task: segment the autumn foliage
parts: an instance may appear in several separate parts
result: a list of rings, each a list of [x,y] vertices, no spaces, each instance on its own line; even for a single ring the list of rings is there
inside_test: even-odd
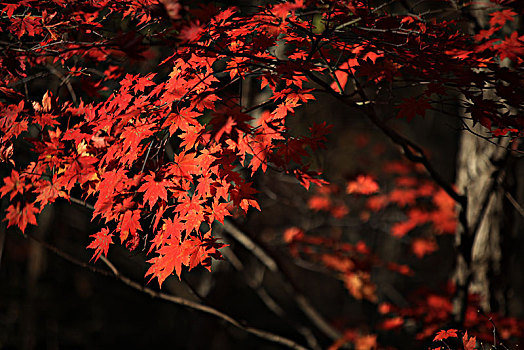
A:
[[[461,14],[473,5],[439,0],[440,11],[430,10],[419,14],[389,1],[284,1],[249,9],[165,0],[72,1],[58,0],[3,1],[1,11],[0,153],[4,175],[0,195],[10,201],[4,218],[8,225],[27,233],[45,207],[61,200],[92,206],[92,221],[99,224],[99,230],[91,235],[92,262],[111,254],[111,246],[119,243],[131,251],[145,250],[149,258],[148,280],[157,279],[160,286],[169,276],[202,266],[210,270],[212,259],[223,259],[220,250],[226,245],[214,236],[214,230],[228,218],[246,214],[250,210],[262,210],[257,199],[256,178],[271,170],[293,178],[312,193],[306,205],[314,212],[327,213],[337,219],[352,215],[363,222],[392,208],[403,213],[403,218],[391,225],[391,235],[400,239],[417,228],[426,227],[433,233],[415,236],[410,243],[414,256],[421,258],[438,250],[436,236],[454,233],[457,224],[456,201],[450,190],[433,181],[418,149],[386,124],[389,118],[412,120],[431,112],[450,113],[446,105],[456,100],[464,118],[481,125],[494,137],[508,137],[516,144],[524,129],[522,114],[524,37],[513,31],[508,35],[503,29],[517,18],[510,1],[485,2],[490,26],[471,34]],[[381,174],[358,174],[342,184],[329,184],[311,158],[324,147],[332,126],[320,121],[297,132],[289,123],[313,101],[328,95],[344,107],[359,112],[402,149],[409,160],[390,162],[383,168],[392,184],[383,188]],[[409,276],[413,273],[409,266],[381,260],[363,242],[345,243],[295,226],[282,233],[292,255],[320,264],[335,274],[355,299],[377,303],[376,287],[371,278],[372,269],[378,266]],[[430,320],[431,327],[420,332],[436,341],[461,337],[464,349],[475,349],[476,338],[456,329],[441,330]],[[390,309],[382,328],[394,330],[411,311]],[[344,341],[368,343],[360,349],[376,347],[376,336],[349,332]],[[243,83],[266,99],[252,105],[242,93]],[[32,83],[50,75],[58,80],[56,88]],[[360,201],[362,210],[356,213],[346,201]],[[392,107],[387,116],[378,112],[382,105]],[[451,317],[449,309],[438,321]],[[490,97],[483,93],[489,87]]]

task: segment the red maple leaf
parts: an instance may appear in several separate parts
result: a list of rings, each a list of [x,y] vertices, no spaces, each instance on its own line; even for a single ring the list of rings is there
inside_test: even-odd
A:
[[[144,178],[145,183],[139,188],[138,192],[144,192],[144,200],[148,202],[151,209],[154,206],[158,200],[158,199],[162,199],[163,201],[167,201],[167,192],[166,187],[170,186],[170,182],[166,180],[163,180],[159,182],[155,180],[155,174],[151,173],[150,175],[146,175]]]
[[[412,241],[411,248],[412,252],[419,258],[423,258],[426,254],[430,254],[438,249],[438,247],[434,240],[422,238],[417,238]]]
[[[383,321],[379,326],[380,329],[389,330],[395,329],[398,328],[404,324],[404,320],[402,317],[398,316],[397,317],[389,318]]]
[[[508,37],[507,35],[501,43],[494,46],[494,49],[498,51],[500,56],[501,60],[508,58],[513,61],[516,61],[524,56],[524,35],[519,37],[517,30]]]
[[[200,133],[204,130],[203,126],[199,125],[189,125],[186,131],[182,133],[179,137],[183,140],[179,146],[184,147],[188,150],[192,148],[200,142],[202,134]]]
[[[119,226],[120,228],[120,237],[122,244],[127,238],[130,233],[132,237],[136,235],[138,230],[142,230],[139,220],[140,218],[140,210],[127,210],[121,217],[121,222]]]
[[[109,248],[109,244],[113,244],[112,240],[113,234],[110,234],[108,228],[104,228],[99,232],[89,236],[95,239],[86,247],[90,249],[96,249],[91,259],[95,259],[94,261],[96,262],[102,253],[106,256]]]
[[[171,174],[176,177],[187,178],[194,174],[198,173],[198,164],[195,158],[195,153],[185,153],[183,152],[177,155],[175,153],[173,164],[169,166],[168,171]]]
[[[468,337],[468,335],[467,331],[466,331],[462,339],[463,340],[464,350],[474,350],[476,346],[476,337]]]
[[[35,214],[39,213],[39,209],[35,207],[32,203],[26,203],[22,210],[20,207],[20,203],[16,203],[16,207],[12,204],[7,208],[7,212],[6,216],[4,220],[8,220],[8,227],[15,225],[19,227],[22,232],[24,232],[26,228],[28,223],[33,225],[37,225],[36,217]]]
[[[97,158],[90,156],[84,156],[78,155],[70,160],[70,165],[65,172],[62,181],[66,190],[70,190],[76,183],[84,183],[92,179],[96,174],[96,170],[93,165],[99,160]]]
[[[153,249],[157,250],[162,247],[169,242],[173,242],[174,241],[179,242],[181,238],[181,234],[184,229],[184,225],[179,219],[177,215],[173,219],[169,218],[168,219],[164,219],[164,223],[162,227],[151,241],[152,244],[148,252],[148,255]]]
[[[166,11],[168,16],[172,19],[179,19],[181,18],[180,13],[181,8],[182,10],[182,5],[177,1],[179,0],[159,0],[160,3],[164,5]]]
[[[12,170],[10,177],[6,177],[2,180],[4,180],[4,185],[0,189],[0,198],[4,196],[8,193],[10,193],[9,199],[12,200],[18,193],[23,194],[26,189],[29,187],[21,180],[18,171]]]
[[[326,135],[330,133],[333,126],[328,124],[325,121],[320,124],[314,123],[310,128],[311,137],[308,142],[313,151],[321,147],[325,147],[324,144],[327,140]]]
[[[332,208],[331,207],[332,203],[330,198],[326,196],[322,195],[315,195],[311,197],[310,197],[307,203],[308,207],[313,210],[318,211],[323,210],[327,211]]]
[[[280,4],[275,5],[272,10],[273,14],[277,17],[284,18],[286,18],[290,12],[293,14],[296,9],[299,9],[304,7],[304,5],[303,0],[297,0],[294,2],[284,2]]]
[[[144,77],[140,77],[136,80],[136,84],[133,87],[134,92],[136,93],[140,92],[144,92],[145,88],[149,86],[153,86],[155,85],[154,81],[149,80],[153,78],[155,74],[149,74]]]
[[[196,188],[197,193],[204,198],[210,196],[211,196],[211,185],[213,181],[210,176],[209,173],[205,173],[202,177],[198,179],[198,184]]]
[[[385,195],[377,195],[372,197],[371,197],[367,200],[366,205],[366,207],[372,211],[378,211],[382,209],[388,205],[389,201],[388,202],[388,197]]]
[[[367,175],[360,175],[353,181],[351,181],[347,184],[346,191],[349,194],[354,193],[367,195],[372,194],[378,192],[379,188],[378,184],[373,180],[373,178]]]
[[[182,218],[186,220],[186,222],[185,226],[186,232],[190,233],[194,230],[198,231],[200,227],[200,226],[204,220],[204,213],[202,209],[197,209],[199,210],[189,210],[187,214]]]
[[[446,339],[452,337],[458,337],[456,329],[449,329],[447,330],[440,330],[435,337],[433,341],[438,341]]]
[[[121,134],[120,138],[123,139],[123,147],[120,151],[124,154],[124,153],[131,154],[136,152],[137,148],[141,141],[150,136],[154,133],[151,129],[155,126],[152,124],[138,124],[131,126],[125,127],[123,132]]]
[[[179,37],[182,41],[189,41],[189,42],[197,40],[201,35],[204,29],[202,25],[197,21],[198,22],[191,22],[189,26],[186,26],[182,28],[180,32]]]
[[[168,116],[162,127],[164,128],[169,126],[169,132],[173,135],[179,128],[183,131],[188,131],[188,127],[191,125],[194,126],[199,124],[196,118],[203,114],[192,110],[188,108],[183,108],[179,111],[172,111]]]
[[[11,19],[15,10],[20,6],[22,5],[20,1],[20,3],[10,4],[1,4],[5,6],[2,10],[1,13],[6,12],[8,18]]]
[[[192,197],[184,196],[180,198],[179,199],[180,204],[176,205],[175,212],[179,212],[182,217],[187,215],[191,210],[197,211],[197,212],[202,210],[202,206],[204,202],[204,201],[201,196],[193,195]]]
[[[491,27],[494,27],[498,25],[503,26],[505,25],[507,21],[513,21],[516,19],[513,17],[519,15],[510,9],[502,9],[504,10],[494,12],[489,14],[491,18],[489,22]]]
[[[13,158],[12,160],[13,150],[13,144],[7,143],[5,144],[0,145],[0,163],[6,162],[10,163],[14,166],[15,164]]]
[[[412,189],[407,189],[397,188],[390,192],[389,196],[389,200],[392,202],[396,203],[400,206],[414,205],[418,196],[416,191]]]
[[[212,259],[219,260],[223,259],[222,255],[218,250],[227,246],[227,245],[217,241],[216,237],[211,237],[210,233],[209,231],[199,243],[202,253],[200,257],[200,264],[209,271],[211,270],[211,263]]]
[[[160,248],[157,252],[159,256],[149,260],[152,264],[146,273],[146,276],[151,275],[151,279],[157,277],[160,286],[174,271],[180,279],[182,269],[182,265],[188,266],[192,253],[195,252],[200,244],[200,239],[192,237],[181,243],[176,239],[173,238],[166,241],[166,244]]]
[[[178,244],[170,244],[162,247],[158,250],[159,256],[147,261],[152,264],[148,270],[145,276],[151,275],[151,279],[157,277],[160,287],[166,278],[170,276],[173,273],[174,269],[179,277],[182,269],[182,264],[186,258],[187,255],[183,252]]]
[[[410,220],[406,220],[408,221],[400,222],[396,223],[392,225],[391,230],[391,234],[394,236],[399,238],[404,236],[405,235],[410,231],[416,227],[416,223]]]
[[[47,203],[51,203],[55,201],[59,197],[67,198],[69,197],[66,192],[63,191],[61,186],[57,183],[57,177],[55,174],[53,177],[53,182],[45,180],[40,183],[46,185],[40,185],[37,189],[38,195],[35,201],[40,202],[43,208]]]
[[[396,118],[406,117],[409,122],[417,115],[424,116],[427,109],[431,109],[431,105],[428,99],[424,97],[407,97],[409,98],[404,98],[402,103],[398,105],[399,111]]]
[[[298,241],[300,241],[304,236],[304,231],[301,229],[295,226],[294,226],[285,230],[283,234],[283,238],[284,242],[289,243],[287,244],[292,243]]]
[[[224,222],[224,218],[227,216],[231,215],[227,208],[229,204],[230,203],[219,203],[217,199],[216,198],[213,202],[212,208],[213,218],[217,220],[223,224]]]

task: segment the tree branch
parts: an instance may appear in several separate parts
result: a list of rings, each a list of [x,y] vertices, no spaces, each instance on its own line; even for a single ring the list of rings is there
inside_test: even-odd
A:
[[[524,209],[517,201],[513,196],[512,194],[506,191],[504,193],[506,197],[513,206],[522,217],[524,217]]]
[[[61,80],[61,85],[65,85],[70,94],[72,100],[75,105],[77,105],[77,97],[75,92],[70,81],[70,77],[69,76],[65,77],[59,70],[52,65],[50,65],[50,64],[46,66],[49,71]]]
[[[460,194],[447,182],[443,178],[436,170],[430,162],[421,147],[406,138],[382,122],[376,115],[372,106],[369,106],[367,116],[390,140],[401,147],[407,159],[415,163],[422,164],[436,183],[452,198],[459,204],[462,206],[466,205],[466,196]]]
[[[273,333],[246,325],[245,321],[240,321],[227,314],[209,306],[180,297],[156,291],[148,287],[144,286],[124,275],[106,258],[102,255],[100,258],[112,272],[100,269],[77,259],[56,247],[34,236],[28,235],[29,238],[39,243],[52,252],[66,260],[78,266],[107,277],[113,277],[124,284],[136,290],[149,295],[153,298],[160,299],[214,316],[239,329],[263,339],[292,349],[303,350],[308,349],[292,340]]]
[[[247,249],[265,265],[267,269],[272,272],[280,278],[281,282],[288,293],[294,296],[294,299],[299,307],[303,312],[318,329],[329,338],[335,341],[341,338],[340,332],[330,325],[325,319],[310,302],[293,284],[290,277],[284,271],[279,263],[274,259],[259,245],[254,242],[250,237],[235,226],[229,219],[224,219],[224,230],[233,238]]]
[[[262,284],[264,269],[261,265],[260,268],[260,274],[252,274],[247,272],[243,264],[230,247],[224,247],[221,251],[222,254],[235,270],[241,273],[248,286],[255,291],[261,300],[266,306],[270,310],[276,315],[285,321],[303,335],[308,344],[312,349],[319,350],[321,349],[318,342],[313,333],[309,328],[289,318],[282,306],[279,305],[271,296],[267,291]]]
[[[376,126],[393,142],[401,147],[406,158],[412,162],[422,164],[436,183],[452,198],[463,207],[467,205],[467,200],[466,196],[461,195],[448,183],[444,179],[436,170],[431,163],[420,146],[409,140],[387,125],[377,116],[372,104],[367,104],[363,103],[364,108],[360,108],[355,102],[346,100],[345,96],[338,93],[334,90],[325,82],[310,72],[304,72],[310,79],[324,88],[334,97],[346,105],[355,108],[363,110],[370,121]],[[353,77],[356,85],[358,94],[360,95],[363,101],[370,101],[357,79]]]

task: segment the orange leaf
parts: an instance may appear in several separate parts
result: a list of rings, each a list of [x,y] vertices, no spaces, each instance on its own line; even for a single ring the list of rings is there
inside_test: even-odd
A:
[[[315,195],[308,200],[308,207],[313,210],[317,211],[322,210],[329,210],[331,205],[331,199],[325,196]]]
[[[399,327],[403,325],[404,324],[404,320],[402,317],[398,316],[396,317],[395,317],[387,319],[381,323],[380,328],[386,330],[391,330]]]
[[[452,337],[458,337],[456,329],[449,329],[447,330],[442,330],[438,332],[433,341],[438,341],[446,339]]]
[[[354,193],[367,195],[372,194],[378,192],[379,188],[378,184],[374,181],[372,177],[365,175],[359,175],[354,182],[353,180],[347,184],[346,191],[349,194]]]
[[[95,239],[86,247],[90,249],[96,249],[91,259],[95,259],[94,261],[96,262],[102,253],[106,256],[109,248],[109,244],[113,244],[112,240],[113,234],[110,234],[108,228],[104,228],[99,232],[89,236]]]
[[[39,209],[34,207],[33,203],[27,203],[24,207],[20,209],[20,202],[15,205],[17,206],[11,205],[7,208],[7,212],[6,216],[4,220],[8,220],[8,227],[14,225],[18,226],[23,233],[26,228],[28,223],[33,225],[37,225],[35,214],[39,213]]]
[[[304,236],[304,234],[303,230],[297,227],[293,226],[285,230],[283,235],[283,239],[286,243],[290,243],[292,242],[301,240]]]
[[[167,193],[166,189],[170,184],[168,180],[163,180],[159,182],[155,180],[155,174],[151,173],[151,174],[144,177],[144,181],[147,181],[137,190],[140,192],[144,192],[144,200],[148,202],[150,207],[152,208],[158,200],[158,199],[162,199],[163,201],[167,201]]]
[[[126,240],[129,234],[135,236],[138,230],[142,230],[139,220],[140,218],[140,210],[133,210],[135,211],[127,210],[122,217],[120,227],[120,236],[122,244]]]
[[[438,246],[434,240],[422,238],[417,238],[412,241],[411,249],[414,254],[419,258],[421,258],[428,254],[432,253],[438,249]]]
[[[462,339],[463,340],[464,350],[474,350],[476,345],[476,337],[469,337],[468,339],[468,335],[467,331],[466,331]]]

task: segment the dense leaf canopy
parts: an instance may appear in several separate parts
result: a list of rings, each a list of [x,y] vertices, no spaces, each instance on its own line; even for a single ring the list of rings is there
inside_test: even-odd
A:
[[[210,4],[198,6],[172,0],[101,0],[97,1],[25,0],[3,2],[0,6],[0,68],[0,157],[10,173],[3,181],[0,194],[11,200],[5,217],[9,226],[18,226],[22,232],[37,222],[37,214],[60,198],[93,206],[93,221],[100,223],[100,231],[92,235],[93,260],[107,255],[111,245],[120,242],[130,250],[145,249],[150,255],[148,276],[162,283],[169,276],[201,265],[210,269],[212,259],[222,258],[219,249],[225,245],[213,237],[214,222],[255,209],[260,210],[252,177],[271,169],[293,177],[305,187],[325,184],[319,169],[310,164],[310,156],[323,146],[331,127],[325,123],[310,125],[308,132],[298,133],[289,127],[289,119],[310,102],[328,94],[346,108],[359,111],[404,150],[408,158],[423,165],[433,176],[433,172],[419,148],[386,124],[390,118],[416,119],[433,110],[461,118],[464,128],[479,122],[490,134],[487,138],[506,137],[515,143],[524,131],[522,114],[524,38],[515,31],[509,34],[502,29],[518,16],[504,1],[485,2],[490,26],[474,32],[462,15],[471,4],[443,0],[419,14],[392,1],[298,0],[272,3],[261,7],[217,7]],[[435,214],[410,212],[410,220],[391,229],[399,238],[418,224],[432,221],[444,231],[454,227],[453,203],[461,199],[450,185],[432,191],[436,196]],[[353,195],[370,195],[380,188],[371,176],[362,175],[347,184],[346,192]],[[255,105],[248,105],[242,95],[242,84],[248,84],[267,99]],[[432,240],[423,239],[413,243],[413,251],[420,257],[436,249]],[[336,210],[342,216],[344,208],[331,207],[324,192],[309,206],[316,210]],[[286,233],[287,241],[310,244],[298,228]],[[374,301],[373,288],[353,290],[352,294]],[[411,197],[390,195],[389,200],[408,205]],[[54,77],[56,89],[41,84],[44,77]],[[458,336],[451,330],[437,334],[437,340]],[[382,206],[379,197],[368,205]],[[359,276],[361,283],[369,283],[368,276]],[[385,105],[390,108],[387,114],[380,113]],[[466,333],[464,343],[472,348]]]

